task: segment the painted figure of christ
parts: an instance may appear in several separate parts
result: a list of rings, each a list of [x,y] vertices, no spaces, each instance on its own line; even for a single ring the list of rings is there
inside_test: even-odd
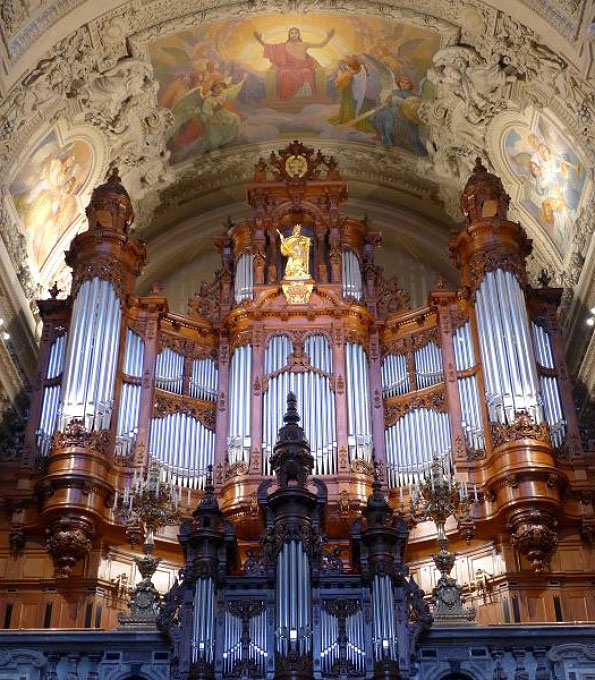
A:
[[[321,48],[327,45],[334,34],[334,30],[330,30],[324,40],[318,43],[303,42],[298,28],[293,27],[288,30],[288,38],[286,42],[273,44],[264,42],[261,33],[255,32],[254,37],[264,47],[263,56],[269,60],[277,73],[277,94],[281,100],[289,100],[295,96],[304,97],[312,97],[316,92],[315,71],[320,65],[307,51],[312,48]]]

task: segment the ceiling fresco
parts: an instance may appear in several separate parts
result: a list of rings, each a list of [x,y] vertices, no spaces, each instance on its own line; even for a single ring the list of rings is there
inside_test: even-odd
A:
[[[65,142],[60,139],[58,131],[52,128],[28,153],[9,185],[9,194],[25,236],[35,268],[41,272],[51,255],[75,221],[85,213],[79,197],[89,180],[93,166],[93,150],[87,141],[74,138]]]
[[[159,86],[158,103],[172,111],[173,121],[167,142],[173,164],[205,152],[238,144],[256,143],[304,135],[337,140],[351,140],[398,148],[420,156],[427,154],[425,143],[426,132],[418,112],[421,102],[431,97],[432,87],[425,75],[441,42],[438,32],[380,18],[307,13],[299,16],[259,16],[204,24],[200,29],[180,32],[149,44],[150,57]]]
[[[521,188],[519,199],[521,204],[552,240],[562,258],[566,256],[571,243],[580,206],[585,193],[586,167],[575,151],[576,145],[571,143],[551,120],[537,113],[530,127],[518,124],[510,126],[503,134],[502,140],[506,162]]]

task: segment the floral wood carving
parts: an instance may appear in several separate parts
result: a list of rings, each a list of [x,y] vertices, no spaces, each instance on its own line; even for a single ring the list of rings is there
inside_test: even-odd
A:
[[[494,449],[510,441],[515,441],[525,439],[532,439],[546,443],[550,443],[550,433],[548,425],[545,423],[536,424],[529,415],[527,411],[522,410],[516,412],[515,420],[512,425],[508,425],[496,423],[492,423],[492,437]]]
[[[206,320],[213,322],[218,320],[221,312],[220,303],[220,272],[217,272],[212,282],[201,282],[198,292],[188,300],[188,314],[195,315],[201,317]]]
[[[445,395],[443,385],[437,389],[422,395],[418,394],[412,398],[406,395],[406,398],[398,398],[398,401],[385,401],[384,412],[384,417],[385,427],[389,427],[393,425],[402,417],[411,410],[419,408],[424,408],[436,410],[444,412],[446,409]]]
[[[508,523],[508,527],[511,531],[512,539],[519,552],[527,558],[537,573],[543,572],[551,557],[557,543],[557,537],[556,532],[557,520],[552,514],[544,510],[534,508],[527,510],[521,510],[512,514]]]
[[[396,277],[385,278],[379,268],[376,275],[377,282],[376,299],[378,318],[383,318],[393,313],[403,312],[409,310],[409,296],[401,288]]]
[[[47,537],[47,548],[56,565],[56,577],[63,578],[69,576],[76,563],[88,554],[92,546],[91,539],[94,533],[93,523],[86,517],[73,515],[60,518],[52,522],[46,531]]]
[[[200,421],[207,429],[214,431],[216,416],[215,414],[216,406],[214,402],[205,402],[196,400],[186,397],[163,396],[159,395],[156,399],[153,410],[153,416],[161,418],[174,413],[182,413],[193,417]]]
[[[104,430],[88,432],[85,428],[84,422],[81,419],[73,418],[66,426],[63,432],[58,432],[54,434],[53,441],[53,451],[73,446],[89,448],[100,453],[106,453],[109,447],[110,435],[109,430]]]

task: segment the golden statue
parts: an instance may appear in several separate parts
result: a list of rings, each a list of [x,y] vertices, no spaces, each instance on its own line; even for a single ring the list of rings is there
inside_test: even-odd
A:
[[[288,258],[285,270],[284,278],[288,280],[306,280],[310,279],[309,266],[309,254],[311,238],[301,235],[301,224],[296,224],[293,229],[291,236],[285,237],[277,230],[281,240],[281,253]]]

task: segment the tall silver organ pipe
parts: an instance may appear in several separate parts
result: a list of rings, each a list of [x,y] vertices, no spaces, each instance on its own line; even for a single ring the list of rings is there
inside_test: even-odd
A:
[[[539,379],[545,419],[549,426],[553,445],[557,447],[561,446],[566,436],[567,425],[562,408],[557,375],[540,374]],[[531,321],[536,360],[539,366],[545,369],[555,370],[555,366],[549,333],[541,326]]]
[[[398,654],[397,634],[393,588],[390,576],[376,574],[373,579],[372,590],[373,625],[373,638],[374,658],[378,660],[385,658],[396,659]]]
[[[485,379],[486,399],[490,421],[510,424],[514,421],[516,412],[526,410],[537,423],[542,422],[543,416],[540,400],[535,358],[524,294],[515,275],[510,272],[499,269],[492,272],[487,272],[476,294],[476,309],[479,340]]]
[[[202,661],[206,663],[212,663],[214,653],[215,635],[214,631],[215,619],[215,589],[213,578],[197,578],[195,590],[192,647],[192,662]]]
[[[361,269],[358,256],[351,249],[345,249],[342,254],[342,291],[344,297],[351,297],[359,301],[363,295],[363,289]]]
[[[214,458],[215,432],[205,427],[201,421],[189,414],[177,412],[160,417],[152,419],[151,423],[150,444],[149,449],[152,456],[161,462],[164,479],[174,485],[196,489],[203,489],[207,467],[213,464]]]
[[[229,611],[230,600],[227,601],[228,607],[225,613],[224,629],[223,662],[223,673],[224,677],[232,676],[236,664],[242,661],[242,642],[243,624],[242,619]],[[264,605],[262,611],[249,619],[248,626],[249,641],[248,646],[248,660],[254,663],[258,672],[258,676],[264,677],[266,673],[267,649],[266,628],[266,611]]]
[[[263,398],[263,469],[266,474],[270,474],[269,460],[280,428],[283,424],[283,415],[286,409],[287,393],[292,392],[296,395],[301,421],[315,461],[314,474],[323,475],[336,474],[337,465],[336,408],[329,378],[333,373],[332,358],[332,350],[328,339],[323,335],[318,333],[309,336],[304,343],[304,352],[312,366],[327,375],[322,375],[314,371],[291,372],[288,366],[289,356],[293,349],[292,341],[286,336],[278,335],[271,338],[265,351],[264,364],[265,376],[281,371],[269,379]]]
[[[371,460],[372,444],[372,432],[370,386],[368,364],[366,352],[361,344],[346,342],[346,365],[347,377],[346,384],[348,407],[348,445],[351,460],[358,458],[367,460]]]
[[[204,400],[215,401],[218,391],[218,369],[215,362],[211,357],[194,359],[192,365],[192,370],[189,385],[189,392],[191,397]]]
[[[410,390],[409,381],[407,370],[407,361],[405,355],[388,354],[384,357],[381,370],[383,391],[383,397],[387,398],[405,394]]]
[[[227,455],[229,465],[241,462],[249,462],[251,443],[250,423],[252,394],[252,345],[244,345],[235,348],[232,355],[229,376],[229,423]]]
[[[458,385],[462,417],[462,425],[467,445],[473,449],[480,450],[485,448],[485,438],[477,377],[475,373],[458,378]],[[457,371],[469,371],[475,368],[476,361],[471,334],[470,322],[466,323],[457,329],[454,335],[453,342],[455,361]]]
[[[416,408],[408,411],[391,426],[385,429],[385,441],[389,486],[392,488],[419,483],[429,472],[434,456],[438,455],[442,458],[447,474],[451,468],[451,433],[448,413],[426,408]]]
[[[36,434],[36,440],[38,451],[41,456],[48,456],[51,447],[52,437],[56,430],[60,398],[61,386],[59,378],[62,373],[64,365],[64,359],[67,337],[64,333],[55,339],[50,346],[48,362],[46,372],[44,377],[46,381],[53,380],[54,384],[44,385],[39,425]]]
[[[276,592],[276,639],[277,651],[286,657],[292,647],[302,656],[311,652],[311,594],[309,560],[301,542],[293,540],[284,544],[277,559],[276,580],[275,586]]]
[[[240,303],[244,300],[249,300],[253,299],[254,272],[253,267],[253,262],[254,256],[250,253],[242,253],[237,260],[234,283],[234,298],[236,303]]]
[[[119,408],[116,437],[116,456],[128,456],[134,448],[138,431],[138,419],[142,386],[139,380],[142,376],[144,357],[144,339],[128,328],[123,365],[123,377]],[[134,377],[138,380],[129,380]]]
[[[336,672],[336,666],[339,662],[339,655],[340,651],[338,639],[339,631],[338,618],[326,611],[323,604],[321,611],[320,629],[321,635],[321,662],[323,675],[333,676]],[[360,607],[355,613],[346,617],[346,633],[347,639],[346,658],[347,662],[355,672],[363,676],[365,672],[365,646],[363,613]]]
[[[422,389],[436,384],[443,381],[443,373],[442,354],[440,348],[433,342],[428,342],[426,345],[414,351],[414,359],[417,382],[418,389]]]
[[[62,430],[74,418],[84,419],[86,430],[109,429],[112,414],[114,390],[119,348],[121,317],[120,303],[111,282],[95,277],[82,283],[77,293],[73,306],[64,369],[58,429]]]
[[[155,370],[155,386],[160,389],[179,394],[183,392],[184,362],[184,355],[173,351],[169,348],[165,348],[158,355],[156,359]]]

